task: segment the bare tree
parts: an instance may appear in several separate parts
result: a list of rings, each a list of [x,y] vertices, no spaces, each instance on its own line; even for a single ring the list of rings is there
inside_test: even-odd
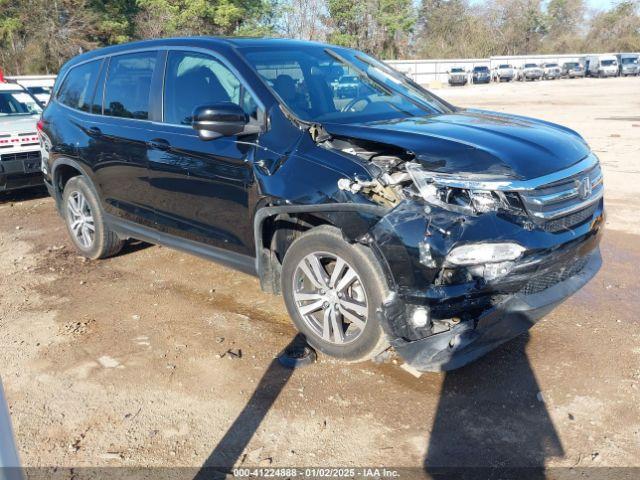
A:
[[[326,6],[324,0],[292,0],[281,6],[282,12],[282,17],[280,26],[282,33],[285,37],[316,41],[325,41],[327,34],[326,24],[327,12]]]

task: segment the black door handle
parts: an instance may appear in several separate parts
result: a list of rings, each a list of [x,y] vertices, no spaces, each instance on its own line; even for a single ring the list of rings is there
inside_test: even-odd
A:
[[[102,135],[102,132],[100,128],[95,126],[89,128],[89,131],[91,135],[97,137]]]
[[[150,148],[160,150],[169,150],[171,147],[170,143],[167,140],[159,138],[156,138],[151,140],[147,142],[147,146]]]

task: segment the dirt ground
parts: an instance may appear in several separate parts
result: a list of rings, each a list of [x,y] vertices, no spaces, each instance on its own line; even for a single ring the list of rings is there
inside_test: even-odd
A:
[[[256,279],[188,255],[156,246],[132,244],[120,256],[104,261],[84,261],[75,254],[51,200],[40,190],[0,196],[0,371],[5,387],[24,466],[169,466],[236,465],[267,466],[382,466],[428,468],[434,466],[640,466],[640,295],[636,277],[640,255],[640,78],[599,80],[595,79],[477,86],[437,91],[455,104],[525,114],[564,124],[582,133],[603,161],[609,217],[603,247],[604,267],[593,281],[524,335],[465,368],[445,374],[426,374],[417,380],[393,364],[340,364],[325,359],[295,372],[280,367],[273,357],[296,335],[280,298],[261,293]]]

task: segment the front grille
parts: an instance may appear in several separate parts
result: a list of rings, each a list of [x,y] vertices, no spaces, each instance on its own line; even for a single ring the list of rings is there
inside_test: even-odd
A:
[[[4,162],[7,161],[14,161],[37,160],[41,160],[41,155],[39,151],[32,151],[30,152],[23,152],[8,154],[4,154],[0,155],[0,161]]]
[[[529,215],[533,221],[547,231],[555,232],[572,227],[588,219],[594,212],[598,201],[603,195],[604,191],[603,178],[600,166],[596,163],[587,169],[562,179],[538,186],[534,189],[520,192],[521,199]]]
[[[583,257],[558,269],[532,278],[526,284],[520,291],[520,294],[529,295],[541,292],[561,282],[566,280],[582,271],[586,265],[587,261],[587,258]]]
[[[543,223],[541,226],[543,230],[554,233],[569,229],[591,219],[597,207],[597,203],[577,212],[552,220]]]

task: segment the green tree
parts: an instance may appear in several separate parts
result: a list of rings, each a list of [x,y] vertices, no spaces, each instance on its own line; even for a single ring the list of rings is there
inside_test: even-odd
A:
[[[129,41],[135,37],[135,18],[139,11],[137,0],[92,0],[88,7],[94,11],[97,17],[96,32],[97,39],[100,43],[106,45],[122,43]]]
[[[388,58],[395,58],[405,51],[415,22],[415,14],[411,0],[366,0],[362,1],[344,0],[328,0],[327,5],[329,13],[329,41],[337,44],[361,49],[369,53]]]
[[[612,8],[611,10],[599,13],[593,18],[590,29],[587,36],[587,44],[592,51],[611,52],[640,51],[640,2],[636,1],[624,1]]]
[[[407,49],[410,36],[416,21],[413,5],[411,0],[377,0],[373,16],[375,24],[378,30],[375,45],[375,54],[388,58],[394,59],[405,53]]]
[[[416,55],[429,58],[478,57],[490,55],[493,47],[492,39],[495,34],[489,26],[489,12],[482,6],[471,6],[467,0],[423,0],[420,6],[418,22],[418,34],[416,40]]]
[[[262,0],[137,0],[138,13],[136,19],[137,36],[141,38],[152,38],[170,35],[233,35],[244,27],[250,27],[257,28],[260,23],[258,19],[266,13],[269,5]]]
[[[584,39],[582,34],[582,30],[585,13],[585,5],[584,0],[550,0],[547,6],[547,13],[546,17],[547,33],[544,43],[543,50],[548,53],[559,52],[580,51],[584,46]]]
[[[328,0],[327,5],[329,13],[329,24],[330,28],[329,41],[336,44],[354,48],[358,47],[366,36],[368,26],[365,22],[367,14],[367,3],[363,1],[345,0]]]
[[[14,74],[41,73],[50,73],[57,72],[63,63],[72,56],[99,45],[96,36],[98,19],[86,0],[29,0],[21,2],[10,1],[0,3],[0,60],[7,71]]]

